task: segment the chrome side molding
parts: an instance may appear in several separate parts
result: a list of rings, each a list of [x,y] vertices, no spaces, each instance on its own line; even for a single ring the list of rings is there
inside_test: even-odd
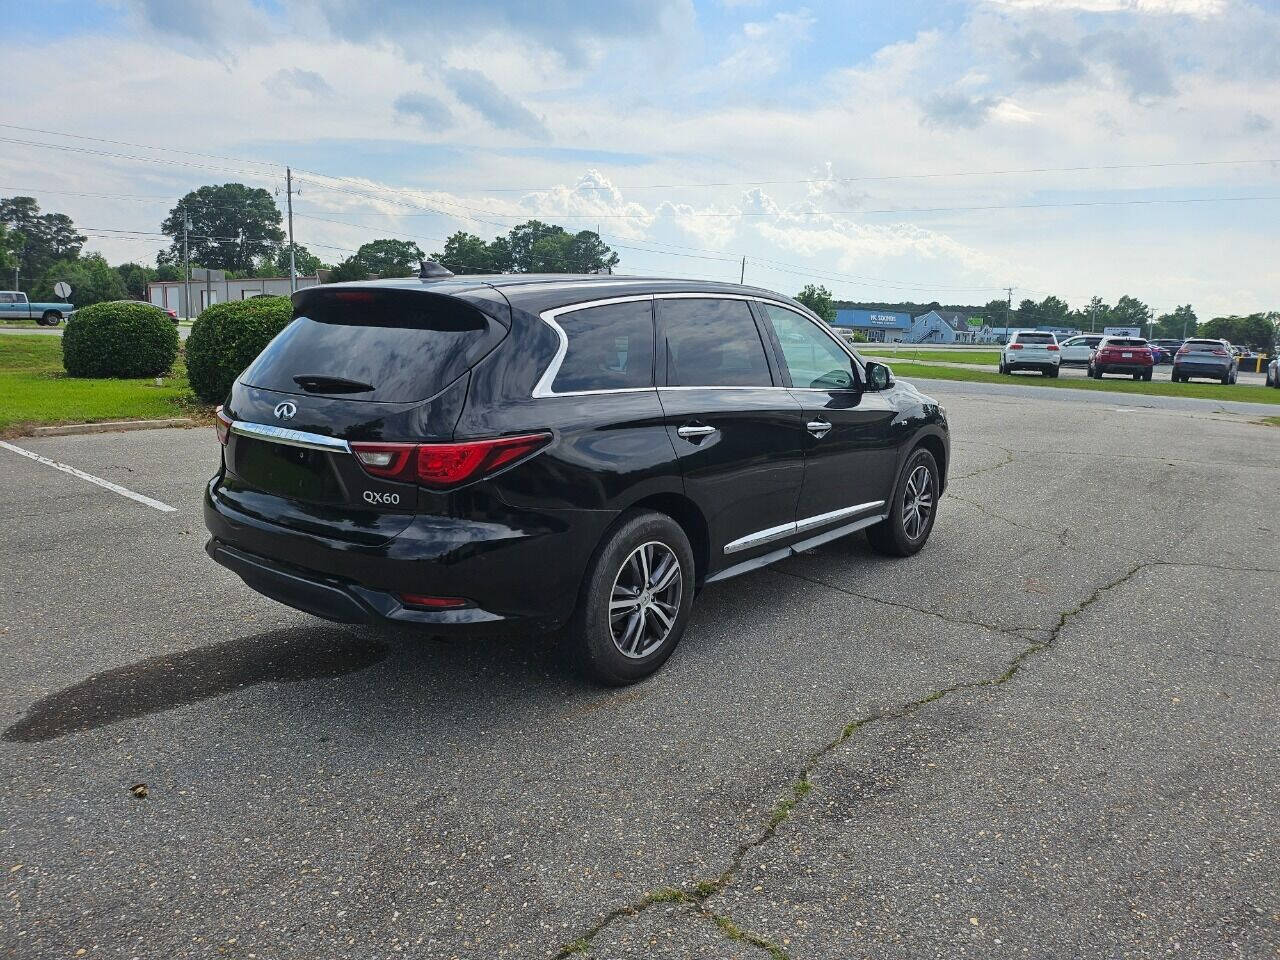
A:
[[[830,522],[883,506],[886,501],[878,500],[847,507],[758,531],[724,545],[724,553],[729,554],[749,549],[796,534],[807,531]]]

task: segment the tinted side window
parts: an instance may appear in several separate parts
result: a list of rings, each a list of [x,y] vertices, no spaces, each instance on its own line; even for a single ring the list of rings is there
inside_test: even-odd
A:
[[[552,385],[553,392],[562,392],[649,387],[653,385],[653,358],[654,336],[651,300],[592,307],[560,315],[556,320],[568,338],[568,349]]]
[[[674,386],[771,386],[772,382],[763,345],[748,303],[744,301],[707,298],[658,300],[658,306],[662,317],[667,355],[667,384]]]
[[[854,386],[851,359],[836,343],[811,321],[791,310],[766,304],[765,310],[775,330],[793,386],[797,388],[828,389],[848,389]]]

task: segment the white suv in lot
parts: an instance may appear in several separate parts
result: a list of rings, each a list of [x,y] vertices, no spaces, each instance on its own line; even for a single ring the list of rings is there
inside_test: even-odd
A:
[[[1058,377],[1061,361],[1061,349],[1054,333],[1039,331],[1018,331],[1013,334],[1002,352],[999,370],[1000,374],[1010,374],[1018,370],[1027,369],[1039,370],[1044,376]]]
[[[1075,365],[1086,367],[1090,364],[1094,352],[1105,337],[1100,334],[1085,334],[1071,337],[1061,343],[1061,365]]]

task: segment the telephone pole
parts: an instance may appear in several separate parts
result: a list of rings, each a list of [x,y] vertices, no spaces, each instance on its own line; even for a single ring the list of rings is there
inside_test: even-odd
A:
[[[191,225],[185,204],[183,204],[183,250],[184,272],[184,308],[185,314],[184,319],[190,319],[191,312],[190,271],[188,236]]]
[[[1007,292],[1006,317],[1006,341],[1009,335],[1011,319],[1011,305],[1013,288],[1005,288]]]
[[[296,262],[293,226],[291,168],[287,167],[286,172],[289,256],[290,288],[291,294],[297,292],[297,283]]]
[[[744,254],[741,261],[740,280],[740,284],[744,282],[745,278],[745,272],[746,258]]]

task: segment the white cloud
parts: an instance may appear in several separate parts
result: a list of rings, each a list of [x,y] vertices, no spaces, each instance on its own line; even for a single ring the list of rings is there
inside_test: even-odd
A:
[[[1025,9],[1098,13],[1130,12],[1144,14],[1169,14],[1205,18],[1222,15],[1227,6],[1226,0],[986,0],[990,4],[1017,9]]]

